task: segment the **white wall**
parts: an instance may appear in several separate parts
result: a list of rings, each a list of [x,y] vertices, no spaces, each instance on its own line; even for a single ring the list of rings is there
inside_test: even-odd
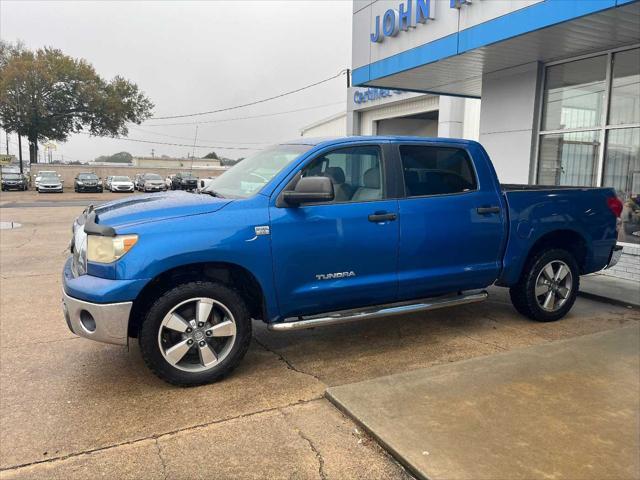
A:
[[[345,136],[347,131],[347,126],[346,113],[339,116],[337,116],[304,128],[301,132],[301,136],[306,137],[326,137]]]
[[[465,100],[464,120],[463,129],[463,134],[462,138],[470,140],[478,141],[479,139],[480,121],[481,99],[467,98]]]
[[[480,114],[480,140],[491,157],[501,183],[529,183],[530,166],[532,161],[537,119],[536,113],[537,91],[539,79],[540,63],[534,62],[523,65],[483,75],[482,84],[482,98]]]

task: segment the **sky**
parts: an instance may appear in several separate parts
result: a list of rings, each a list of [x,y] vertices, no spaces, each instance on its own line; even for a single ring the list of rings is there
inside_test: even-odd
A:
[[[104,79],[120,75],[136,83],[155,105],[154,116],[178,115],[230,107],[277,95],[331,77],[351,65],[351,0],[285,1],[96,1],[51,1],[0,0],[0,39],[11,41],[22,40],[30,50],[48,46],[58,48],[68,55],[86,59]],[[73,135],[54,152],[54,159],[89,161],[101,155],[127,151],[136,156],[164,155],[181,156],[192,155],[197,123],[196,157],[212,151],[229,158],[244,157],[267,145],[298,137],[302,127],[346,109],[346,77],[343,75],[313,88],[258,105],[198,117],[170,120],[148,120],[140,125],[131,125],[128,138],[157,142],[190,144],[184,147]],[[10,136],[10,153],[17,154],[17,136]],[[28,158],[27,142],[23,140],[23,157]]]

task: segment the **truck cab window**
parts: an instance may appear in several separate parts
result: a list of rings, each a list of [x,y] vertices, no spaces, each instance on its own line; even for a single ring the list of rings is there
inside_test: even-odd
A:
[[[330,178],[333,184],[335,196],[334,203],[371,201],[383,199],[383,187],[380,149],[376,146],[357,146],[336,150],[314,159],[302,172],[302,176],[306,177],[313,176],[324,176]]]
[[[461,193],[478,189],[474,171],[466,151],[456,148],[432,146],[402,145],[400,150],[406,193],[408,197]]]

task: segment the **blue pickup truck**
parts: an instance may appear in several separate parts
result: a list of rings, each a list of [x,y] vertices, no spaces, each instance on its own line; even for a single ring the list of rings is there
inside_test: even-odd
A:
[[[127,345],[130,338],[137,338],[146,364],[158,376],[174,385],[197,385],[217,380],[237,366],[250,345],[253,319],[265,321],[271,331],[281,332],[484,301],[488,285],[508,286],[513,304],[519,313],[538,321],[553,321],[565,316],[574,303],[579,286],[579,276],[613,266],[622,252],[616,246],[618,219],[623,206],[612,189],[501,185],[486,151],[475,141],[402,137],[349,137],[336,139],[301,140],[274,146],[246,159],[216,178],[201,194],[174,192],[130,197],[87,209],[74,221],[70,255],[63,270],[63,308],[68,327],[78,335],[98,341]]]

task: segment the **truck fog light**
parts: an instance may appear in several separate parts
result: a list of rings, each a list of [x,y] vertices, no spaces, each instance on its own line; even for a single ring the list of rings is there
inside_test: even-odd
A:
[[[82,310],[80,313],[80,321],[84,329],[90,333],[94,332],[96,329],[96,323],[94,318],[87,310]]]

